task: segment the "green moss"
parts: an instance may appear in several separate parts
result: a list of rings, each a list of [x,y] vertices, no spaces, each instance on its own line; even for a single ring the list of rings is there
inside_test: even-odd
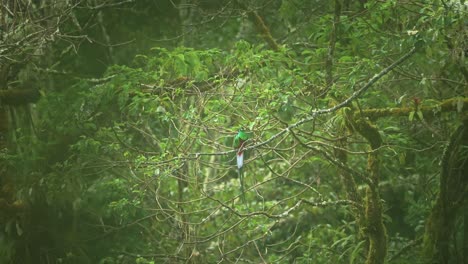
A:
[[[382,140],[379,133],[377,128],[370,123],[370,121],[368,121],[362,118],[359,118],[355,123],[356,130],[370,143],[373,150],[377,149],[381,146],[382,142]]]
[[[378,130],[370,121],[364,118],[358,118],[352,117],[347,119],[353,129],[368,141],[373,151],[368,156],[368,165],[367,169],[372,183],[366,188],[365,209],[364,217],[365,216],[364,226],[365,233],[369,242],[366,263],[371,264],[384,263],[387,251],[387,238],[386,229],[383,222],[382,211],[382,207],[378,188],[378,184],[380,176],[380,163],[378,150],[382,144],[382,140]]]

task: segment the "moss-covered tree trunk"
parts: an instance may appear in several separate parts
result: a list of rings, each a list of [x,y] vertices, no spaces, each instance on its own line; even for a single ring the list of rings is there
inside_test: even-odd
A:
[[[0,86],[0,153],[4,154],[0,161],[0,226],[4,232],[3,244],[0,250],[0,263],[6,263],[12,259],[15,254],[20,255],[14,247],[21,246],[17,239],[22,235],[23,231],[21,223],[21,217],[27,209],[26,204],[23,199],[18,199],[15,177],[17,168],[12,167],[5,157],[14,152],[16,148],[16,142],[11,139],[11,135],[15,128],[11,121],[13,107],[34,102],[39,99],[39,94],[37,90],[25,89],[6,89],[8,82],[7,76],[4,72],[8,72],[8,66],[0,69]],[[24,261],[28,256],[21,256]]]
[[[37,90],[29,89],[0,89],[0,152],[8,153],[8,148],[15,143],[13,142],[9,144],[8,138],[12,128],[10,123],[11,107],[36,102],[39,98],[39,93]],[[5,212],[0,219],[0,224],[8,222],[15,218],[17,213],[23,209],[24,205],[22,201],[16,199],[15,195],[16,191],[14,185],[14,178],[5,161],[0,160],[0,211]],[[7,79],[5,77],[0,79],[0,88],[7,87]]]
[[[365,138],[369,143],[371,147],[371,151],[368,156],[368,160],[367,171],[368,169],[370,183],[366,189],[365,208],[365,233],[369,241],[366,264],[377,264],[384,263],[387,251],[387,237],[385,227],[383,223],[382,212],[382,206],[380,200],[380,196],[378,187],[380,175],[380,171],[379,149],[383,143],[377,128],[368,121],[361,118],[352,124],[355,130]]]
[[[456,256],[454,245],[455,220],[459,214],[463,213],[462,208],[467,199],[468,191],[468,118],[465,118],[464,122],[451,136],[450,141],[443,154],[438,198],[427,220],[426,225],[423,246],[423,255],[426,263],[454,263],[459,256]]]
[[[359,205],[363,204],[363,200],[361,196],[358,191],[358,188],[356,182],[353,177],[349,172],[345,170],[340,170],[340,178],[348,199],[352,201],[356,204]],[[352,212],[356,221],[356,224],[359,231],[358,234],[359,237],[362,238],[362,231],[364,228],[363,218],[364,219],[362,208],[352,206]],[[335,155],[341,163],[346,165],[348,160],[346,151],[342,150],[347,147],[347,140],[343,139],[338,142],[338,146],[341,147],[335,150]]]
[[[468,205],[465,205],[465,209],[463,211],[463,226],[464,230],[463,239],[463,248],[462,246],[463,262],[464,264],[468,264]]]

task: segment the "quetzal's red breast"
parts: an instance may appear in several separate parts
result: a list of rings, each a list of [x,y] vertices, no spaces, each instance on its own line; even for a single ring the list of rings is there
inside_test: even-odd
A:
[[[239,140],[239,146],[235,147],[239,149],[238,150],[237,154],[238,156],[242,155],[244,147],[244,143],[247,141],[244,140]]]

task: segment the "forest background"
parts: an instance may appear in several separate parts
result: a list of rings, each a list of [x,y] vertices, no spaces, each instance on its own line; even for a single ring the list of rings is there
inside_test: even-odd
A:
[[[34,0],[1,0],[0,11],[0,263],[468,263],[468,118],[467,18],[468,4],[462,0],[359,0],[257,0],[78,0],[56,1]],[[242,201],[232,140],[241,127],[251,135],[246,147],[245,202]]]

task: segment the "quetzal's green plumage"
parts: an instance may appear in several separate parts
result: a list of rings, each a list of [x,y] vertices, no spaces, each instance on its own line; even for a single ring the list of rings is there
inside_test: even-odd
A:
[[[237,150],[236,154],[238,171],[238,175],[240,183],[241,193],[241,199],[245,202],[244,188],[243,175],[243,170],[242,172],[244,157],[244,150],[246,142],[249,138],[249,135],[245,132],[243,130],[239,130],[237,135],[234,138],[233,143],[233,147]]]

